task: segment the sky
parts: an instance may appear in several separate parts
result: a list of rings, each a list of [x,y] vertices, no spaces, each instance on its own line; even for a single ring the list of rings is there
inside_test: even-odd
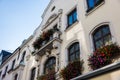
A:
[[[0,0],[0,50],[6,50],[12,52],[18,47],[21,45],[23,40],[28,38],[29,36],[33,34],[34,30],[38,27],[42,19],[41,20],[41,15],[42,15],[44,10],[47,6],[50,0]]]

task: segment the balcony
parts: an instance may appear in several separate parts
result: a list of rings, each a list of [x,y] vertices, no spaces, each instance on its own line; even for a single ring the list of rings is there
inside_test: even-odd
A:
[[[41,34],[40,36],[33,44],[33,45],[35,49],[34,54],[36,54],[40,56],[44,55],[46,51],[47,52],[51,51],[51,49],[52,49],[56,48],[54,49],[58,48],[58,47],[62,41],[60,38],[61,32],[58,30],[51,29],[46,32],[43,32],[42,36]]]

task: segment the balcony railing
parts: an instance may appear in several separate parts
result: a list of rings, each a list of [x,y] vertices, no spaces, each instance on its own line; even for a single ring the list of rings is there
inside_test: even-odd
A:
[[[35,54],[40,55],[40,56],[44,54],[46,51],[50,51],[51,49],[56,48],[60,45],[58,44],[62,42],[62,40],[60,38],[61,32],[57,30],[58,31],[56,31],[51,35],[45,39],[40,43],[39,44],[37,43],[39,47],[40,48],[35,49],[34,55]],[[38,40],[38,42],[39,42],[39,41]],[[35,48],[35,47],[34,46],[34,48]]]

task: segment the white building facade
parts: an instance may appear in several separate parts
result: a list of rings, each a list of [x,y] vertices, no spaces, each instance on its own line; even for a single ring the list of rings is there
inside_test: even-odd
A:
[[[23,42],[23,44],[16,49],[13,53],[0,67],[0,80],[41,80],[37,77],[43,75],[48,74],[52,71],[56,72],[55,73],[55,79],[49,79],[52,80],[62,80],[64,79],[60,76],[61,70],[63,70],[68,64],[77,60],[83,60],[83,66],[82,64],[83,69],[82,70],[78,76],[72,77],[73,80],[105,80],[120,80],[120,76],[119,78],[120,72],[119,70],[120,66],[120,61],[118,56],[118,58],[114,58],[114,60],[111,64],[100,67],[99,68],[94,70],[90,68],[88,59],[89,59],[90,54],[91,55],[97,50],[103,47],[104,46],[109,45],[113,43],[120,45],[120,21],[120,9],[119,11],[120,5],[120,0],[51,0],[49,4],[45,10],[42,16],[42,21],[39,27],[35,30],[33,35]]]

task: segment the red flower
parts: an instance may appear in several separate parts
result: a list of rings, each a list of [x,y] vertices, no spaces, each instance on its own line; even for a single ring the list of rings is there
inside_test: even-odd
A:
[[[106,55],[104,53],[100,53],[102,54],[100,55],[104,57]]]

